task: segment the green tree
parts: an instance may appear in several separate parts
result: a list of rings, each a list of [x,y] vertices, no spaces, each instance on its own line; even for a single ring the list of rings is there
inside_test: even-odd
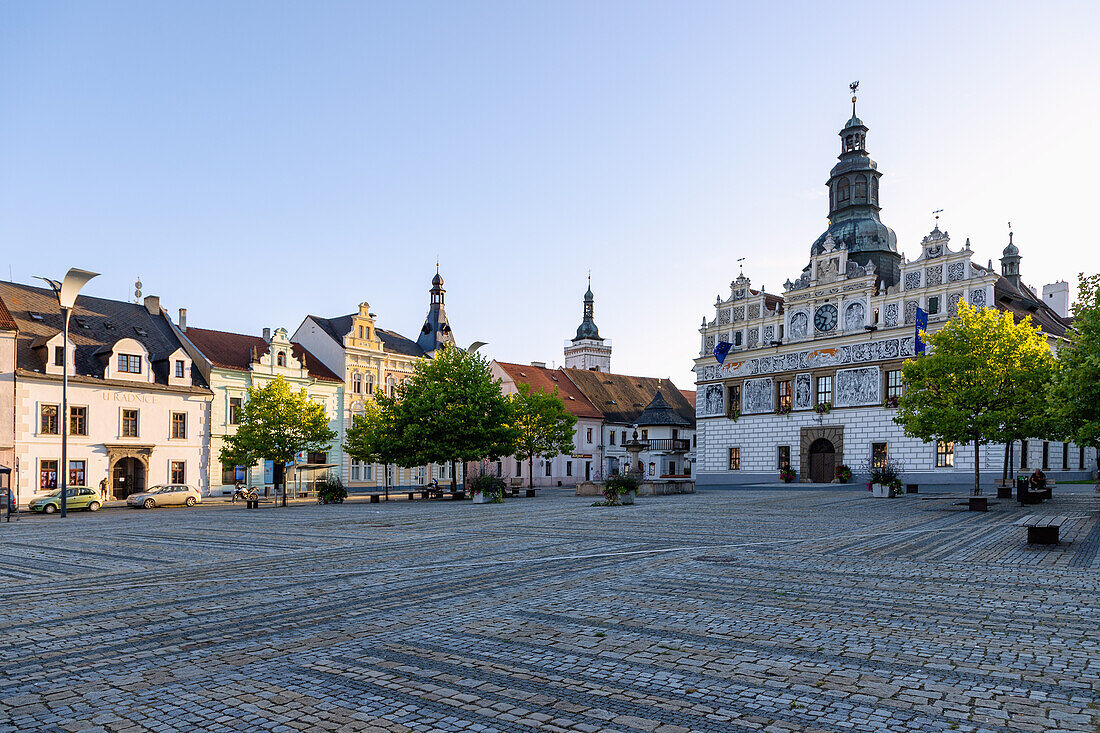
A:
[[[1055,372],[1051,387],[1049,405],[1055,430],[1062,438],[1087,446],[1100,446],[1100,274],[1088,276],[1081,274],[1079,278],[1078,300],[1073,309],[1073,324],[1067,335],[1069,341],[1058,349],[1058,367]]]
[[[975,309],[960,301],[958,313],[941,330],[927,337],[931,353],[914,360],[909,360],[902,366],[905,388],[895,421],[905,429],[906,434],[926,441],[941,440],[974,445],[974,495],[980,494],[980,445],[1003,440],[1008,435],[1038,424],[1045,409],[1045,391],[1054,367],[1054,360],[1042,331],[1032,325],[1029,318],[1015,324],[1011,313],[990,309]]]
[[[514,445],[514,432],[510,425],[512,404],[501,394],[499,381],[493,378],[488,362],[481,356],[448,345],[435,352],[434,358],[418,360],[413,375],[399,387],[395,405],[379,402],[383,413],[392,408],[394,421],[384,423],[392,438],[392,445],[401,465],[451,464],[452,490],[457,488],[456,463],[498,457],[510,454]]]
[[[553,394],[532,390],[529,384],[520,383],[516,394],[511,395],[512,425],[515,432],[515,455],[529,462],[529,484],[533,489],[533,458],[537,456],[548,459],[560,454],[570,453],[574,450],[573,433],[577,418],[566,411],[564,403],[559,396],[556,387]]]
[[[247,399],[240,411],[240,420],[235,433],[226,437],[219,457],[222,462],[236,465],[251,466],[262,460],[273,461],[275,489],[284,484],[285,465],[293,460],[301,451],[327,451],[337,436],[329,427],[329,420],[323,404],[310,400],[305,389],[295,392],[282,376],[262,387],[249,387]],[[285,487],[282,501],[286,505]]]
[[[404,465],[405,456],[396,429],[397,400],[377,391],[375,398],[364,401],[362,414],[353,416],[352,425],[346,430],[344,449],[353,460],[362,462]],[[388,484],[384,482],[384,490],[388,499]]]

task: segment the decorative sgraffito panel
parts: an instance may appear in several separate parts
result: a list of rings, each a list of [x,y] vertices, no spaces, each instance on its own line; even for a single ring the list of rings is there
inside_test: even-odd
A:
[[[844,407],[872,405],[881,403],[881,373],[878,367],[860,367],[856,368],[838,370],[835,377],[834,390],[834,407]]]
[[[963,293],[952,293],[949,295],[948,308],[948,313],[950,317],[954,317],[958,312],[959,303],[963,296]]]
[[[771,374],[896,359],[913,355],[913,336],[909,336],[835,347],[826,346],[794,352],[738,360],[734,354],[730,355],[723,365],[707,365],[698,372],[700,381],[704,381]]]
[[[884,317],[885,321],[885,326],[890,327],[897,326],[899,315],[899,307],[895,302],[887,305],[886,304]]]
[[[904,318],[905,324],[915,324],[916,318],[916,312],[919,305],[917,301],[906,301],[905,306],[905,314]]]
[[[927,268],[927,282],[928,286],[937,286],[943,283],[943,270],[942,265],[935,265],[937,266]]]
[[[772,377],[746,380],[743,385],[742,396],[742,413],[747,414],[761,414],[773,411],[774,383]]]
[[[912,290],[920,288],[921,274],[918,270],[917,272],[906,273],[905,278],[905,290]]]
[[[970,294],[970,304],[977,308],[984,308],[986,305],[986,294],[985,289],[973,289]]]
[[[748,330],[748,348],[756,347],[759,343],[759,328],[752,328]]]
[[[799,312],[791,315],[790,326],[791,337],[797,339],[801,339],[806,337],[808,329],[808,314],[804,312]]]
[[[845,330],[850,331],[854,331],[862,328],[865,323],[865,305],[861,302],[853,302],[848,305],[845,310]]]
[[[763,330],[763,342],[768,344],[775,339],[774,335],[775,331],[774,326],[765,326]]]
[[[744,305],[735,306],[732,310],[732,318],[735,322],[744,320]]]
[[[948,267],[948,280],[951,282],[957,282],[964,279],[964,263],[960,262],[950,263]]]
[[[795,376],[794,395],[794,409],[798,410],[809,409],[812,407],[812,397],[811,374],[799,374]]]
[[[724,308],[719,311],[718,316],[718,321],[719,325],[725,325],[730,323],[730,312],[728,308]]]
[[[748,317],[751,319],[755,319],[760,317],[760,305],[755,303],[748,306]]]
[[[705,346],[704,348],[707,353],[713,353],[715,346],[715,335],[709,335],[705,337]]]
[[[724,389],[722,384],[705,385],[702,395],[702,403],[700,417],[705,417],[722,416],[724,413]]]

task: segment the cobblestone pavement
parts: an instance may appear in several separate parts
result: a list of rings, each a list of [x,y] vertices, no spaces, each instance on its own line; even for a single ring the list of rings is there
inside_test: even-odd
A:
[[[479,507],[467,502],[402,502],[246,510],[237,505],[28,518],[0,526],[0,730],[417,731],[1083,731],[1100,729],[1100,497],[1084,487],[1060,488],[1056,500],[1025,510],[1002,500],[983,515],[919,495],[883,501],[860,491],[704,491],[694,495],[640,499],[634,507],[598,508],[562,492]],[[1031,548],[1013,521],[1028,512],[1077,516],[1056,548]]]

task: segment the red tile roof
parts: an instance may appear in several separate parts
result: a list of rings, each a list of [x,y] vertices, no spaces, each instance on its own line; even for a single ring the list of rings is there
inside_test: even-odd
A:
[[[0,330],[17,331],[17,325],[7,308],[2,298],[0,298]]]
[[[679,391],[687,401],[692,406],[696,405],[696,392],[692,390],[679,389]]]
[[[585,396],[570,379],[565,376],[560,369],[533,366],[496,361],[514,382],[529,384],[533,390],[553,394],[556,388],[568,412],[579,418],[603,418],[602,414]]]
[[[189,327],[184,333],[192,342],[215,367],[244,371],[249,371],[252,363],[269,350],[269,344],[262,337]],[[291,344],[293,356],[303,363],[311,377],[320,380],[342,382],[341,378],[331,372],[320,360],[299,344]]]

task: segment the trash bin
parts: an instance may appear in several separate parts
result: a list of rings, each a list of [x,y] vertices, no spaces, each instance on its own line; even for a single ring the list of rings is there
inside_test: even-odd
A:
[[[1016,479],[1016,487],[1017,501],[1021,504],[1029,504],[1031,501],[1028,495],[1028,489],[1029,483],[1027,477],[1022,477],[1018,476]]]

